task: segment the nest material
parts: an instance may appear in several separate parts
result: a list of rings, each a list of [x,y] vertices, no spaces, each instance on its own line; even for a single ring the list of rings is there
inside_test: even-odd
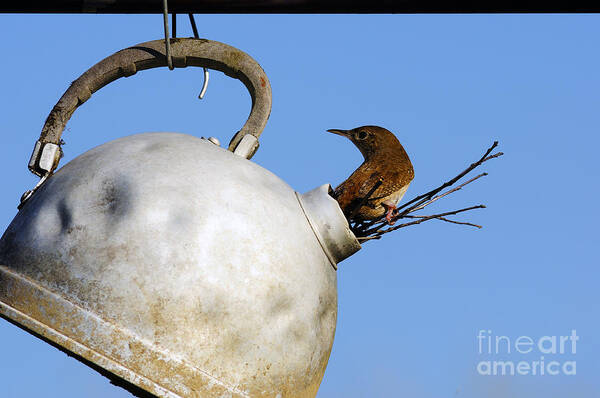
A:
[[[435,219],[451,223],[481,228],[481,225],[449,219],[448,217],[464,212],[486,207],[482,204],[431,215],[418,215],[413,213],[421,210],[442,198],[489,174],[483,172],[456,186],[451,188],[468,174],[488,160],[502,156],[503,152],[491,153],[499,145],[496,140],[479,160],[473,163],[455,177],[436,188],[414,198],[400,206],[395,210],[390,223],[387,222],[384,216],[375,220],[363,221],[353,220],[351,215],[349,222],[353,232],[360,242],[378,239],[385,234],[411,225],[416,225],[426,221]],[[381,178],[370,190],[368,194],[357,204],[357,209],[364,204],[383,181]],[[398,220],[412,220],[395,225]]]

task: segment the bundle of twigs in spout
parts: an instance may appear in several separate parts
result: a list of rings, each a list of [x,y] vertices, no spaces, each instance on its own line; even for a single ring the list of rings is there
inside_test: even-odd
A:
[[[350,216],[350,225],[353,232],[360,242],[376,239],[380,239],[384,234],[412,225],[416,225],[426,221],[435,219],[451,223],[481,228],[481,226],[472,223],[453,220],[447,217],[475,209],[486,208],[482,204],[436,214],[428,215],[417,215],[413,214],[446,196],[461,189],[465,186],[487,175],[485,172],[477,175],[466,181],[452,188],[451,187],[472,171],[488,160],[502,156],[503,152],[491,153],[499,145],[496,140],[479,160],[473,163],[458,175],[440,186],[430,191],[416,197],[400,206],[395,211],[389,224],[382,215],[380,219],[365,221],[355,221]],[[367,202],[371,195],[381,184],[383,180],[379,180],[361,202],[357,205],[357,209]],[[408,220],[412,220],[400,224],[394,225],[398,220]],[[449,187],[448,191],[442,192]]]

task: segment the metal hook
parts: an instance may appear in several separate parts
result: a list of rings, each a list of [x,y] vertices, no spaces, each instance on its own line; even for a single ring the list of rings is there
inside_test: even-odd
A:
[[[203,99],[204,96],[206,92],[209,80],[209,73],[208,69],[204,68],[204,79],[202,88],[200,93],[198,97],[199,99]]]
[[[165,37],[166,53],[167,63],[169,70],[173,70],[174,68],[171,55],[171,51],[169,33],[168,10],[167,0],[163,0],[163,20]]]
[[[202,88],[198,98],[202,100],[206,92],[209,80],[209,72],[207,68],[203,68],[204,74],[204,79]],[[194,17],[195,16],[191,13],[188,14],[192,28],[194,36],[198,40],[199,36],[197,28]]]

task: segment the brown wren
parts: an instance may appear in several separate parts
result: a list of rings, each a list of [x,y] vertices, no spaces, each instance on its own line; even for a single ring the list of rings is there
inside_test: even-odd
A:
[[[363,126],[348,130],[330,129],[326,131],[349,138],[357,147],[364,157],[364,162],[343,182],[335,189],[332,195],[337,201],[348,220],[357,221],[371,220],[380,218],[385,214],[387,222],[391,225],[393,213],[396,208],[397,203],[401,200],[414,176],[413,166],[405,150],[393,133],[384,128],[376,126]]]

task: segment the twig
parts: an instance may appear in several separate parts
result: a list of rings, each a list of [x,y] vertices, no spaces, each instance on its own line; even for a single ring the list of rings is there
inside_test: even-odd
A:
[[[461,189],[468,184],[480,178],[488,175],[488,173],[484,172],[463,183],[456,187],[442,194],[438,195],[434,197],[430,200],[418,206],[411,209],[410,212],[411,213],[422,209],[443,197],[449,194],[457,191]]]
[[[481,227],[483,226],[475,224],[467,222],[461,222],[454,220],[452,220],[439,216],[434,218],[436,218],[436,219],[447,222],[452,223],[463,225],[471,226],[479,228],[483,228]],[[405,218],[416,218],[416,219],[428,217],[426,216],[425,216],[406,215]]]
[[[442,217],[437,217],[437,219],[447,222],[456,224],[463,225],[471,226],[475,227],[479,229],[484,228],[480,225],[479,225],[467,222],[462,222],[454,220],[452,220]]]
[[[379,236],[362,237],[357,237],[357,240],[360,242],[371,240],[377,240],[381,238],[381,236],[377,235]]]
[[[482,163],[488,160],[499,157],[505,154],[503,152],[499,152],[495,154],[493,154],[489,156],[484,159],[483,159]]]
[[[438,214],[427,216],[411,222],[405,223],[392,227],[382,230],[372,231],[376,234],[373,236],[382,236],[383,234],[391,232],[404,227],[412,225],[416,225],[429,220],[450,215],[454,215],[463,212],[480,208],[485,208],[485,205],[479,205],[452,211]]]

